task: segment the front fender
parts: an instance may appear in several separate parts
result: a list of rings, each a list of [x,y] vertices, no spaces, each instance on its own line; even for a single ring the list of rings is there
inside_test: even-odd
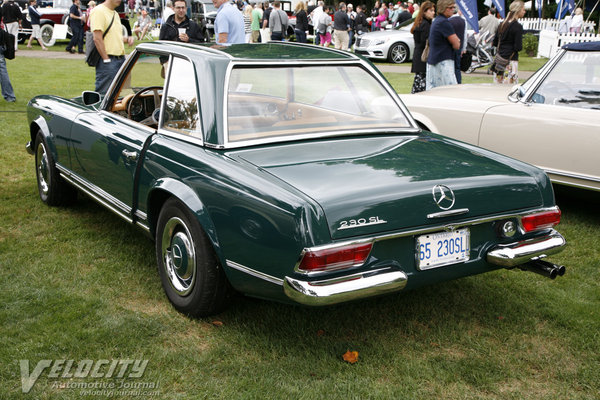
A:
[[[156,237],[156,226],[159,214],[163,204],[168,198],[173,197],[177,198],[189,208],[196,216],[199,223],[209,238],[218,257],[223,265],[225,265],[225,259],[222,253],[217,236],[215,226],[204,204],[195,191],[184,183],[178,180],[171,178],[161,178],[153,182],[149,191],[148,198],[148,213],[147,217],[150,230],[153,237]]]
[[[431,119],[424,115],[418,112],[415,112],[411,111],[411,114],[420,127],[423,129],[433,133],[439,133],[439,128]]]

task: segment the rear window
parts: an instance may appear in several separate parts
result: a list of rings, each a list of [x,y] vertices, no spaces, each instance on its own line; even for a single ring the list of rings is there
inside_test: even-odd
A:
[[[253,140],[272,137],[312,135],[326,132],[331,133],[339,133],[347,131],[373,131],[396,130],[411,127],[403,111],[383,85],[372,74],[357,66],[320,66],[273,68],[257,68],[239,67],[232,70],[228,87],[227,108],[228,142]]]

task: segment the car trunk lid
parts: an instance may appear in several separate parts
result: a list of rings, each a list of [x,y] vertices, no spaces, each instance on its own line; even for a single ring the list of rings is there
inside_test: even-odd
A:
[[[449,210],[469,209],[459,217],[465,219],[542,205],[542,198],[535,178],[527,172],[528,165],[478,148],[435,136],[379,136],[336,140],[313,141],[234,151],[229,156],[238,157],[264,170],[306,194],[320,204],[326,215],[331,235],[335,239],[378,233],[382,233],[449,222],[448,218],[432,218],[427,215],[443,212],[450,204],[443,202],[439,207],[433,195],[436,184],[452,189],[456,200]]]

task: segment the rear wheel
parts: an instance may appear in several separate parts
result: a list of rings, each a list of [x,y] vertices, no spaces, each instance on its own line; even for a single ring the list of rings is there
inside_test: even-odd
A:
[[[407,45],[403,43],[395,43],[390,49],[388,58],[391,62],[399,64],[404,62],[408,60],[409,54],[409,50]]]
[[[226,307],[232,290],[220,265],[209,239],[200,226],[195,216],[186,205],[176,199],[172,198],[165,202],[158,219],[156,234],[156,253],[159,272],[163,288],[167,296],[176,309],[186,314],[194,316],[208,316],[219,312]]]
[[[63,180],[60,176],[56,167],[55,162],[45,139],[41,133],[38,133],[35,143],[35,165],[39,196],[43,202],[50,206],[54,206],[67,205],[76,200],[77,194],[77,190]]]

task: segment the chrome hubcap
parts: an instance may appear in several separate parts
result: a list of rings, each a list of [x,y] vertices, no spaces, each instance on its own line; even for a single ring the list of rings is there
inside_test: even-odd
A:
[[[45,197],[48,193],[48,178],[49,172],[48,163],[48,159],[45,147],[41,142],[37,149],[37,163],[36,167],[38,179],[40,190]]]
[[[162,237],[162,255],[164,263],[164,267],[171,286],[180,296],[184,296],[190,293],[194,286],[196,273],[196,259],[192,237],[185,223],[180,218],[174,217],[169,220],[165,226]]]

